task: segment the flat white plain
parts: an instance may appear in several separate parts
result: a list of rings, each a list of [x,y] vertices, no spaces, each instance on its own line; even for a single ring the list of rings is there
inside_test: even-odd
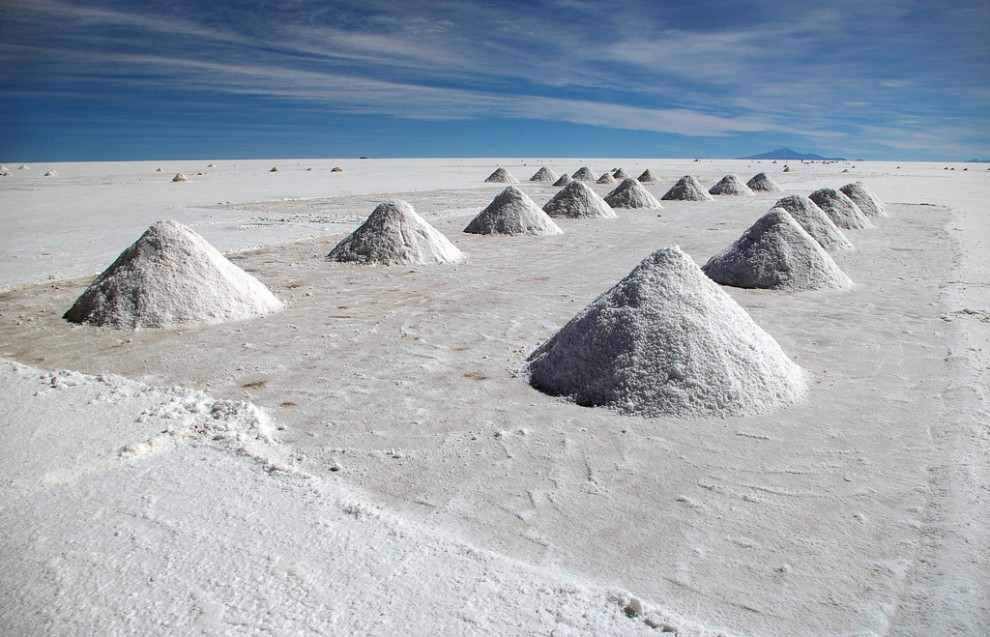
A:
[[[682,635],[975,634],[988,633],[988,404],[990,172],[931,164],[796,164],[772,177],[791,195],[863,181],[891,214],[868,230],[849,230],[855,249],[834,256],[856,285],[845,291],[789,293],[726,289],[813,379],[806,400],[757,417],[699,420],[633,418],[553,399],[531,389],[517,374],[529,353],[655,249],[675,242],[699,264],[733,241],[782,195],[773,192],[706,202],[665,202],[662,210],[620,210],[617,219],[559,220],[566,234],[549,237],[478,237],[460,231],[504,186],[482,183],[496,165],[526,176],[545,164],[561,175],[586,164],[597,173],[622,165],[631,175],[651,168],[662,180],[646,187],[658,196],[688,171],[709,188],[727,172],[746,177],[773,168],[768,162],[604,159],[281,160],[248,161],[148,162],[38,165],[59,178],[23,170],[0,181],[0,352],[5,392],[0,405],[0,528],[3,532],[0,631],[6,634],[263,633],[328,634],[638,634],[672,627]],[[168,332],[104,330],[71,325],[59,318],[92,278],[154,222],[169,217],[188,225],[271,289],[288,307],[269,318]],[[322,256],[384,200],[403,198],[466,253],[466,263],[442,267],[381,267],[327,263]],[[526,182],[519,187],[543,205],[558,189]]]

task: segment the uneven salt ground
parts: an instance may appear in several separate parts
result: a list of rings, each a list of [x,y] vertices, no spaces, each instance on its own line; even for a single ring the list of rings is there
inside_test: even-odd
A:
[[[760,418],[698,424],[610,418],[590,410],[535,401],[503,374],[521,359],[504,354],[521,343],[519,358],[657,245],[675,240],[701,263],[777,199],[759,197],[750,209],[671,203],[661,218],[622,214],[605,229],[600,222],[563,220],[585,252],[555,238],[534,239],[538,253],[517,244],[473,262],[484,238],[458,237],[458,246],[472,253],[472,263],[448,272],[336,272],[315,265],[334,239],[235,256],[292,303],[285,322],[231,326],[169,335],[137,334],[129,344],[120,335],[74,330],[69,348],[56,315],[78,292],[60,281],[4,296],[3,347],[47,366],[110,366],[159,384],[185,383],[241,399],[249,393],[282,420],[315,470],[340,460],[343,479],[373,486],[412,518],[461,527],[475,545],[503,547],[512,554],[643,584],[637,595],[707,622],[757,634],[809,634],[876,629],[892,621],[894,634],[911,634],[913,626],[967,621],[980,633],[980,561],[971,559],[984,525],[959,523],[987,507],[965,506],[976,491],[957,492],[918,530],[929,484],[923,468],[931,460],[935,475],[974,481],[952,462],[940,465],[924,440],[929,419],[954,453],[973,453],[972,438],[954,438],[934,396],[945,351],[937,329],[981,325],[978,315],[959,311],[947,324],[917,295],[934,295],[939,279],[941,208],[899,206],[872,233],[851,232],[859,247],[839,261],[860,285],[880,294],[825,295],[786,309],[757,292],[730,291],[801,365],[818,373],[824,393],[811,403]],[[403,195],[421,210],[431,201],[430,220],[451,236],[498,191],[460,189],[456,192]],[[893,173],[877,187],[875,174],[862,176],[887,201],[931,201],[931,180]],[[956,533],[972,539],[951,563],[962,579],[939,576],[943,547]],[[788,173],[794,193],[842,182],[821,173]],[[924,536],[929,570],[917,584],[908,567],[913,539]],[[965,284],[987,275],[980,269],[961,273],[957,286],[969,295],[982,289]],[[973,383],[955,389],[950,409],[964,411]],[[739,166],[722,165],[707,174],[691,167],[707,184]],[[909,599],[896,601],[899,574],[907,572]],[[266,203],[274,214],[304,202]],[[959,366],[973,350],[961,349],[948,363]],[[952,616],[924,612],[954,604]],[[377,355],[385,345],[394,356],[387,365]],[[555,190],[526,190],[538,201]],[[963,307],[979,312],[977,297]]]
[[[50,373],[0,361],[7,391],[42,394],[41,402],[67,401],[77,417],[66,423],[58,409],[44,409],[52,434],[72,426],[75,439],[97,437],[108,458],[87,464],[76,449],[31,446],[37,463],[55,458],[80,473],[103,472],[88,476],[43,476],[46,490],[29,498],[5,499],[18,492],[4,485],[5,505],[0,511],[0,560],[2,564],[0,633],[7,635],[77,634],[240,634],[248,624],[273,634],[323,635],[340,631],[361,635],[430,634],[651,634],[664,626],[688,635],[712,634],[699,626],[656,609],[627,592],[553,570],[523,564],[385,515],[368,497],[339,480],[294,472],[288,450],[268,440],[272,429],[265,416],[247,403],[214,400],[193,390],[151,388],[122,378],[99,379],[74,372]],[[105,429],[108,416],[120,417],[116,437],[132,441],[122,462]]]

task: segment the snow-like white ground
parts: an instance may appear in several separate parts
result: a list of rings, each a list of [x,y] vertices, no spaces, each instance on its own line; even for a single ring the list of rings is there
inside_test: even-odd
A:
[[[341,160],[48,164],[0,178],[0,290],[0,634],[556,634],[887,635],[990,634],[990,440],[987,390],[990,373],[990,171],[976,164],[791,163],[691,160],[541,159]],[[730,172],[745,179],[766,169],[791,195],[862,180],[886,203],[890,215],[870,230],[847,231],[856,249],[833,255],[855,284],[849,291],[789,293],[726,289],[811,377],[810,394],[795,405],[756,417],[698,420],[637,418],[578,406],[537,393],[517,374],[528,354],[656,248],[675,242],[699,264],[732,242],[782,195],[722,196],[711,202],[665,202],[659,210],[620,210],[618,219],[557,222],[566,234],[550,237],[489,237],[460,232],[505,186],[481,183],[497,164],[507,167],[539,205],[558,189],[524,181],[544,164],[563,174],[589,164],[597,173],[620,165],[632,175],[651,167],[663,180],[647,189],[658,197],[683,174],[696,175],[706,189]],[[190,226],[269,287],[288,307],[264,319],[174,331],[116,331],[71,325],[60,318],[93,277],[154,222],[168,217]],[[408,201],[467,255],[465,264],[409,268],[327,263],[322,257],[381,202],[397,196]],[[181,170],[190,182],[170,182]]]

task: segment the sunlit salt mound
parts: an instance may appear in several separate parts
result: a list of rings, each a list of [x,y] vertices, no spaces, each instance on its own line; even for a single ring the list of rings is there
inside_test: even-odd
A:
[[[415,212],[410,204],[400,199],[379,204],[362,225],[336,245],[326,258],[333,261],[388,265],[405,264],[456,263],[464,261],[465,257],[446,237]]]
[[[488,178],[484,179],[486,183],[504,183],[515,184],[519,183],[518,179],[503,167],[498,167]]]
[[[853,244],[824,211],[808,198],[801,195],[790,195],[779,199],[773,207],[785,209],[822,247],[831,252],[852,249]]]
[[[868,187],[861,182],[854,182],[841,187],[839,190],[853,201],[867,217],[887,217],[888,214],[884,205]]]
[[[637,179],[642,183],[659,183],[660,179],[651,169],[646,169]]]
[[[647,208],[662,208],[661,203],[638,180],[627,178],[613,190],[604,197],[605,202],[613,208],[628,208],[632,209]]]
[[[515,186],[508,186],[480,213],[469,223],[463,232],[477,234],[526,235],[555,235],[564,233],[559,226],[527,195]]]
[[[608,185],[612,185],[617,183],[615,177],[609,172],[604,172],[596,181],[597,184]]]
[[[580,405],[607,407],[623,413],[653,417],[721,417],[757,414],[791,403],[803,395],[805,384],[804,372],[784,355],[776,341],[756,325],[739,305],[676,246],[668,246],[650,255],[619,283],[592,302],[530,356],[527,362],[531,386],[547,394],[568,397]]]
[[[529,180],[530,182],[551,183],[555,182],[558,178],[558,175],[551,169],[547,167],[541,167]]]
[[[155,223],[88,287],[64,316],[67,321],[119,328],[173,328],[194,324],[211,324],[240,320],[272,313],[282,308],[282,304],[262,283],[232,263],[194,231],[174,221],[168,220]]]
[[[613,218],[617,216],[613,209],[596,193],[582,181],[572,180],[557,193],[543,206],[543,210],[551,217],[586,218]]]
[[[862,229],[874,227],[873,223],[868,219],[854,202],[844,194],[833,188],[821,188],[810,194],[809,198],[820,207],[839,228],[848,229]]]
[[[620,167],[615,169],[612,174],[613,178],[617,181],[631,177],[624,170],[624,169]]]
[[[566,185],[572,182],[574,180],[568,174],[564,173],[553,183],[554,186],[561,187]]]
[[[590,168],[586,167],[581,167],[571,175],[573,179],[583,181],[594,182],[598,177]]]
[[[178,173],[173,177],[172,181],[175,182],[184,182],[188,181],[188,177],[184,174],[182,173]]]
[[[852,285],[851,281],[818,242],[800,226],[796,220],[783,208],[774,208],[759,219],[733,244],[711,258],[702,269],[716,283],[736,287],[791,291],[831,289],[845,289]]]
[[[701,185],[692,175],[685,175],[674,184],[661,198],[663,200],[706,201],[714,199]]]
[[[760,172],[752,177],[746,184],[753,192],[783,192],[783,188],[765,172]]]
[[[753,191],[745,184],[741,180],[736,174],[727,174],[707,192],[713,195],[754,195]]]

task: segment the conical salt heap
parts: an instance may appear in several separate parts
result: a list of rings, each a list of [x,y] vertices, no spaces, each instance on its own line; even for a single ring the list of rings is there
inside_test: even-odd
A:
[[[611,173],[606,171],[596,181],[597,184],[608,185],[612,185],[617,183],[615,177]]]
[[[752,177],[746,184],[753,192],[784,192],[783,188],[765,172],[760,172]]]
[[[551,183],[555,182],[558,178],[558,175],[551,169],[547,167],[541,167],[529,180],[530,182]]]
[[[860,182],[854,182],[841,187],[839,190],[853,201],[867,217],[887,217],[888,215],[884,205],[864,183]]]
[[[490,175],[485,179],[485,183],[504,183],[515,184],[519,183],[518,179],[503,167],[499,167]]]
[[[561,187],[566,185],[572,182],[574,180],[568,174],[564,173],[551,185]]]
[[[613,190],[604,197],[605,202],[613,208],[628,208],[632,209],[645,208],[662,208],[661,204],[638,180],[627,178]]]
[[[716,283],[736,287],[796,291],[800,290],[845,289],[852,285],[851,281],[818,242],[800,226],[786,209],[774,208],[759,219],[730,246],[712,257],[702,269]]]
[[[551,217],[586,218],[613,218],[617,216],[613,209],[596,193],[582,181],[572,180],[556,194],[543,206],[543,210]]]
[[[853,249],[853,244],[824,211],[808,198],[802,195],[790,195],[780,199],[774,204],[774,208],[783,208],[824,248],[829,252]]]
[[[619,167],[612,172],[613,177],[618,181],[624,179],[631,177],[625,172],[623,168]]]
[[[333,261],[388,265],[405,264],[458,263],[464,261],[465,257],[446,237],[415,212],[410,204],[402,200],[395,200],[379,204],[363,224],[334,247],[326,258]]]
[[[744,184],[738,176],[734,174],[727,174],[707,192],[713,195],[754,195],[753,191],[748,186]]]
[[[173,177],[172,181],[175,182],[184,182],[188,181],[188,177],[184,174],[182,173],[178,173]]]
[[[64,316],[67,321],[119,328],[172,328],[193,324],[213,324],[265,315],[281,309],[283,305],[261,282],[232,263],[194,231],[174,221],[167,220],[155,223],[88,287]]]
[[[868,219],[854,202],[844,194],[833,188],[821,188],[810,194],[809,198],[821,208],[832,220],[839,227],[845,229],[860,229],[873,228],[874,224]]]
[[[723,417],[759,414],[790,403],[802,396],[806,386],[804,373],[725,291],[707,277],[693,261],[676,246],[668,246],[647,257],[630,274],[590,304],[528,358],[529,384],[549,395],[568,397],[580,405],[607,407],[623,413],[652,417]]]
[[[660,179],[651,169],[647,169],[638,177],[638,181],[642,183],[659,183]]]
[[[597,176],[589,167],[581,167],[571,175],[573,179],[581,181],[593,182],[597,180]]]
[[[564,233],[555,222],[521,190],[515,186],[509,186],[469,223],[464,232],[473,234],[534,235],[555,235]]]
[[[692,175],[685,175],[660,198],[664,200],[706,201],[710,201],[714,199],[701,185]]]

